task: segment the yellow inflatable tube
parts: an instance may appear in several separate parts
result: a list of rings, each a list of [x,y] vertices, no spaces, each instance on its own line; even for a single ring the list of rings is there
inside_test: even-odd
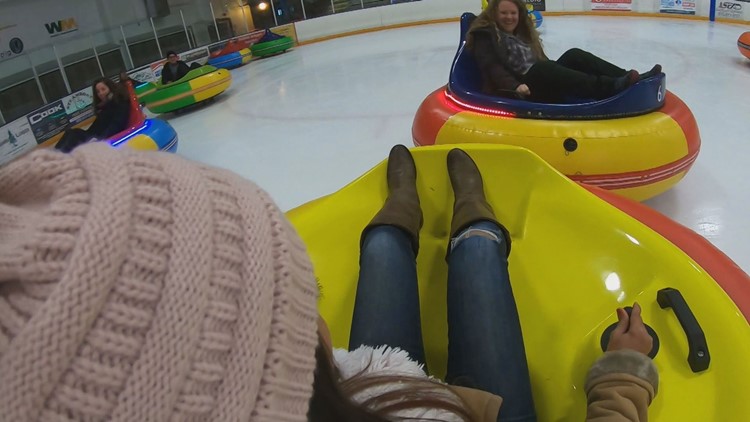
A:
[[[614,191],[635,200],[644,200],[668,190],[685,176],[697,158],[700,150],[700,134],[695,119],[687,106],[674,94],[667,92],[664,106],[657,111],[635,117],[601,120],[551,120],[522,118],[486,113],[459,100],[442,88],[429,95],[417,111],[412,129],[415,146],[463,143],[492,143],[519,146],[530,149],[571,179]]]
[[[746,397],[750,387],[750,325],[718,283],[678,247],[638,221],[598,198],[562,175],[528,150],[500,145],[463,145],[483,172],[488,198],[499,218],[511,232],[513,247],[510,259],[510,272],[523,330],[539,421],[583,421],[586,405],[583,383],[590,364],[602,353],[599,344],[602,331],[616,320],[614,308],[637,301],[644,307],[644,319],[660,336],[661,350],[654,360],[661,374],[661,388],[649,412],[654,421],[741,421],[750,413],[750,402]],[[387,195],[385,161],[338,192],[289,211],[288,216],[308,248],[321,288],[320,310],[331,329],[335,347],[347,346],[357,280],[360,231],[381,207]],[[420,238],[421,246],[418,261],[423,331],[429,368],[439,377],[445,374],[447,342],[445,257],[453,197],[444,161],[452,145],[412,149],[418,170],[418,188],[425,219]],[[679,288],[705,333],[712,358],[708,369],[694,374],[688,365],[686,337],[672,310],[661,309],[656,300],[657,291],[666,287]]]

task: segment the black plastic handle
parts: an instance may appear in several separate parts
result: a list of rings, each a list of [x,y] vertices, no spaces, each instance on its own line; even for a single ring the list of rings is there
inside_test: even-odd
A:
[[[695,317],[679,290],[672,288],[666,288],[658,291],[657,296],[657,302],[662,309],[668,308],[672,308],[686,335],[689,348],[689,352],[687,360],[691,369],[695,373],[707,370],[710,363],[710,356],[704,332]]]

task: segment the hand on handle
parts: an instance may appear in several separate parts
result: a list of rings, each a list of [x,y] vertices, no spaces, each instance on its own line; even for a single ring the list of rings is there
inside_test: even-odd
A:
[[[612,333],[607,347],[607,351],[614,351],[618,350],[629,349],[637,351],[647,355],[651,350],[653,346],[653,340],[647,331],[641,316],[641,308],[639,304],[635,303],[630,315],[622,308],[617,308],[618,324]]]

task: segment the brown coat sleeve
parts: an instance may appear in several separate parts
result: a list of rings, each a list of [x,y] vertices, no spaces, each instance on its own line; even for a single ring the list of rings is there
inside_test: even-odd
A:
[[[487,392],[470,388],[454,386],[448,386],[464,403],[472,416],[472,421],[481,422],[496,422],[499,411],[502,404],[502,398]]]
[[[606,353],[594,363],[588,374],[585,389],[587,396],[587,422],[648,422],[648,407],[658,392],[658,373],[655,366],[650,358],[638,352],[629,349]]]
[[[496,46],[489,33],[482,31],[476,31],[473,35],[473,43],[472,52],[482,75],[486,93],[491,94],[496,94],[498,90],[514,90],[521,84],[513,74],[506,68],[507,58],[507,52],[502,47]]]

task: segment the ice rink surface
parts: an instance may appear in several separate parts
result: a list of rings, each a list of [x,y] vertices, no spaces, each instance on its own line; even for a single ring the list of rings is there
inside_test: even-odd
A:
[[[167,117],[180,136],[178,155],[231,170],[261,185],[285,211],[340,188],[386,157],[391,146],[398,143],[412,147],[411,129],[414,113],[424,97],[445,83],[458,44],[459,26],[457,22],[395,29],[341,38],[299,47],[282,55],[259,60],[233,71],[233,85],[212,104],[178,116]],[[662,64],[667,75],[667,87],[691,107],[701,131],[702,151],[689,175],[672,190],[646,203],[704,236],[735,260],[746,272],[750,272],[750,206],[750,61],[741,57],[735,44],[740,34],[750,28],[745,26],[671,19],[577,16],[545,17],[542,36],[546,52],[553,59],[574,46],[588,50],[623,67],[647,71],[655,63]]]

